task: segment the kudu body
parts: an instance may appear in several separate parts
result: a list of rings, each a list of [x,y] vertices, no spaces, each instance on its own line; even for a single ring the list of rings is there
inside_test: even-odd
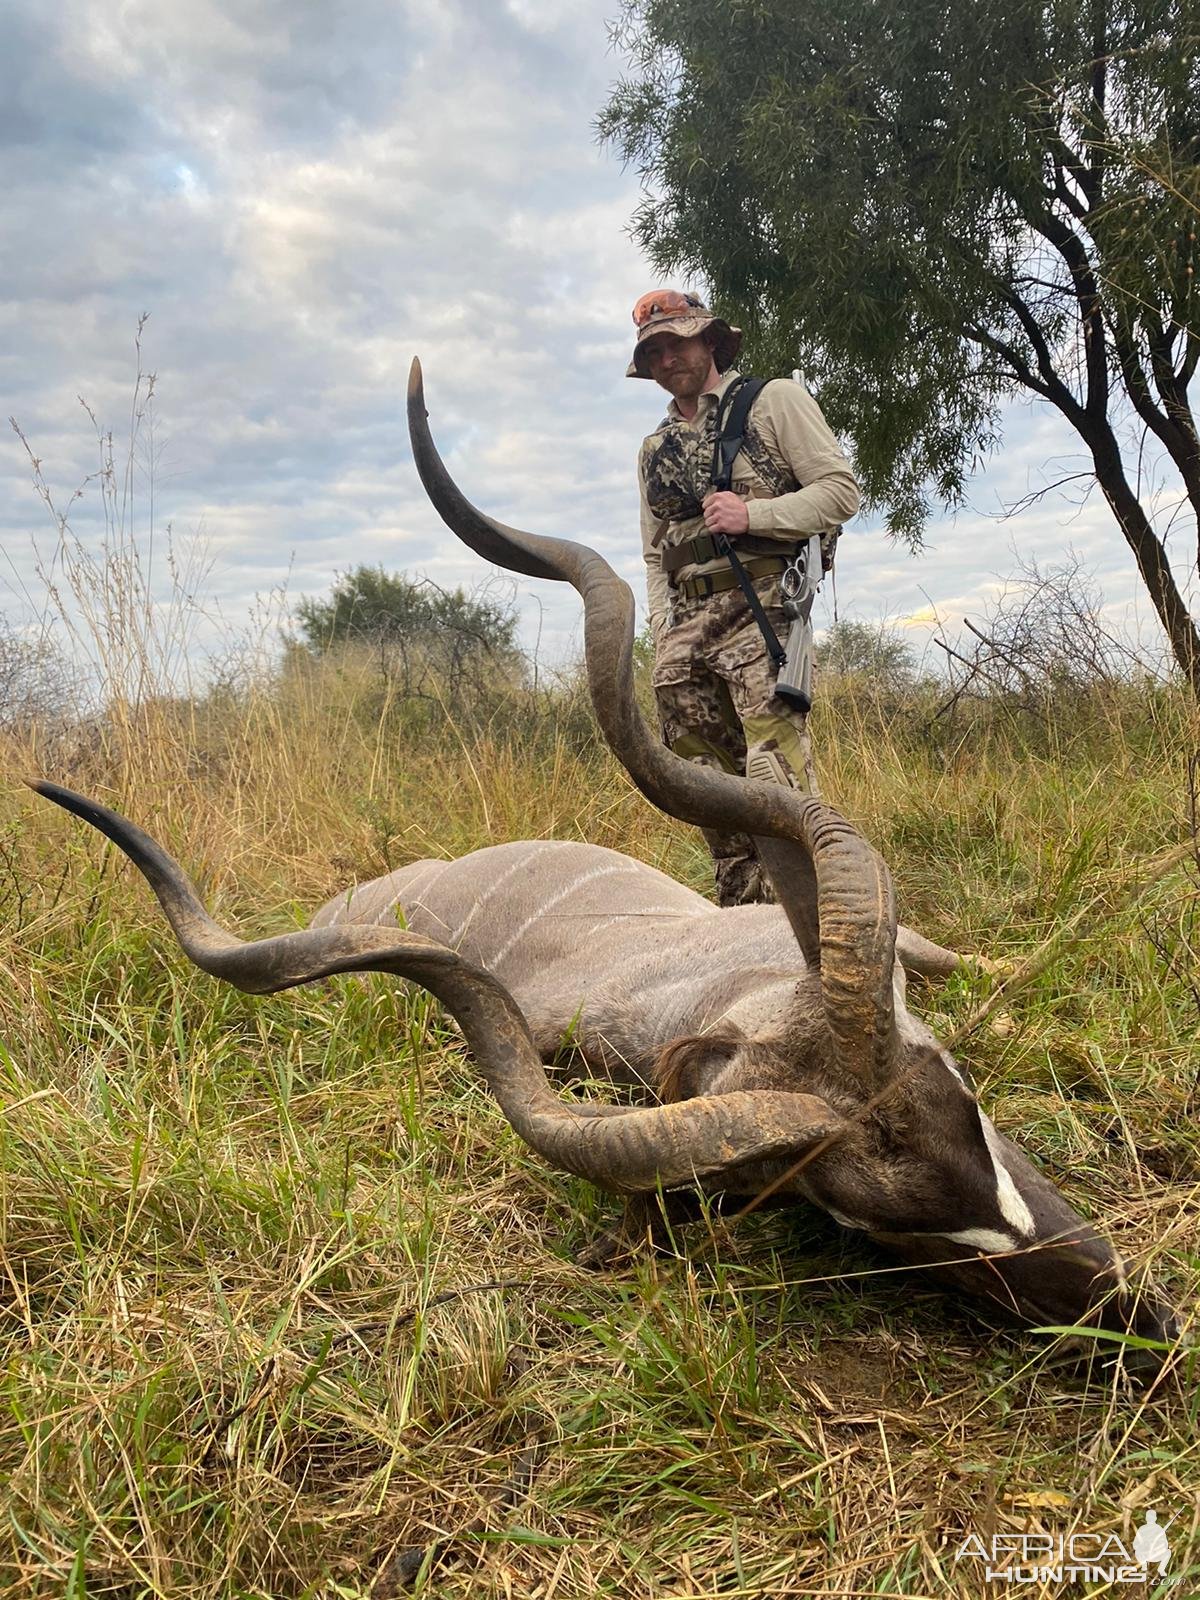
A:
[[[512,993],[546,1062],[561,1054],[565,1039],[593,1075],[661,1090],[660,1058],[665,1045],[695,1036],[694,1058],[715,1058],[731,1040],[776,1037],[794,1011],[819,1018],[821,997],[781,908],[761,905],[722,909],[662,872],[622,853],[582,843],[541,840],[492,846],[457,859],[418,861],[333,898],[313,916],[312,927],[354,923],[408,929],[442,943],[491,973]],[[935,973],[953,970],[958,958],[906,930],[896,939],[912,970]],[[898,968],[898,995],[903,998],[903,977]]]
[[[126,820],[51,784],[35,787],[110,835],[146,874],[186,951],[202,968],[253,992],[268,992],[339,972],[381,970],[412,979],[435,993],[459,1021],[479,1068],[517,1133],[550,1163],[630,1198],[643,1217],[645,1197],[693,1186],[741,1197],[805,1200],[1011,1314],[1033,1322],[1086,1323],[1160,1339],[1173,1337],[1177,1320],[1148,1285],[1133,1285],[1117,1252],[980,1110],[963,1069],[905,1005],[896,956],[936,971],[948,954],[897,930],[888,871],[856,829],[828,805],[779,785],[752,782],[683,762],[664,749],[639,716],[632,690],[633,598],[600,556],[582,546],[508,529],[472,508],[449,478],[428,434],[419,369],[414,362],[408,413],[418,471],[436,508],[455,533],[479,553],[517,573],[572,582],[584,600],[588,673],[596,714],[608,743],[647,798],[684,821],[753,834],[781,905],[720,911],[652,868],[594,846],[545,842],[498,846],[452,862],[420,862],[328,903],[306,931],[244,945],[214,925],[175,863]],[[566,1038],[597,1069],[644,1084],[644,1105],[613,1104],[556,1093],[542,1064]]]
[[[645,863],[605,848],[562,841],[527,841],[485,848],[458,859],[419,861],[335,897],[313,916],[313,928],[355,924],[408,930],[448,946],[504,984],[524,1016],[543,1062],[578,1056],[589,1074],[636,1086],[650,1099],[668,1103],[747,1091],[809,1095],[844,1122],[837,1146],[790,1175],[778,1159],[715,1176],[705,1187],[753,1197],[770,1189],[773,1204],[802,1197],[923,1265],[943,1264],[943,1273],[1017,1314],[1049,1322],[1076,1321],[1108,1291],[1124,1296],[1122,1266],[1115,1253],[979,1109],[962,1068],[906,1006],[902,968],[893,973],[895,1043],[910,1071],[882,1091],[876,1106],[839,1063],[824,1016],[819,972],[807,968],[782,909],[764,905],[722,909]],[[622,1228],[598,1242],[602,1253],[633,1241],[659,1214],[633,1200]],[[1136,1319],[1143,1332],[1163,1328],[1148,1300]],[[1124,1327],[1134,1303],[1124,1297],[1118,1314]]]

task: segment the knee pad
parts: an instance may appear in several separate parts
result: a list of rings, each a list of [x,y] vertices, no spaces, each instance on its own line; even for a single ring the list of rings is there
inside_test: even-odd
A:
[[[686,732],[673,740],[667,741],[673,753],[687,760],[736,774],[738,769],[731,753],[699,735]]]
[[[763,777],[767,781],[784,783],[799,790],[805,790],[809,783],[809,757],[806,719],[802,717],[769,713],[752,712],[743,719],[748,749],[747,776]]]

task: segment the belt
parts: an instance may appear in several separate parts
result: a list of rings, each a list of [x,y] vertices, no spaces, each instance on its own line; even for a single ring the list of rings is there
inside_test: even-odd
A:
[[[705,597],[737,587],[739,581],[731,566],[723,570],[679,582],[673,587],[676,594],[690,600]],[[773,556],[749,560],[743,563],[745,571],[753,579],[782,572],[787,567],[790,557]]]
[[[703,565],[723,557],[712,535],[705,534],[663,549],[661,559],[662,570],[669,576],[687,565]],[[793,547],[784,546],[777,540],[743,536],[736,539],[736,547],[739,555],[767,555],[778,556],[786,551],[789,556],[795,553]]]

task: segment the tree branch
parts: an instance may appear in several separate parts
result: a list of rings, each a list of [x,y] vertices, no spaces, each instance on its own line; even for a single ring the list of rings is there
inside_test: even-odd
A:
[[[1138,415],[1165,447],[1179,473],[1196,516],[1200,520],[1200,456],[1197,446],[1194,421],[1185,396],[1180,397],[1186,423],[1168,407],[1166,412],[1155,404],[1131,328],[1118,322],[1112,324],[1113,343],[1127,391]],[[1156,371],[1155,380],[1161,395],[1163,384]]]
[[[1073,482],[1079,481],[1095,484],[1095,472],[1085,471],[1066,474],[1053,482],[1028,492],[1015,501],[1005,505],[1002,514],[1002,520],[1009,520],[1023,513],[1048,495],[1055,492]]]
[[[1090,214],[1090,206],[1068,187],[1066,180],[1067,171],[1057,151],[1051,151],[1054,167],[1054,190],[1057,197],[1079,221],[1085,222]],[[1083,187],[1080,178],[1071,172],[1072,179],[1078,187]]]
[[[1062,126],[1064,108],[1060,99],[1053,106],[1055,126],[1046,125],[1041,131],[1044,135],[1047,147],[1051,154],[1084,195],[1088,195],[1091,175],[1084,155],[1074,148],[1068,140]]]
[[[962,330],[964,336],[1001,357],[1008,365],[1012,372],[1023,385],[1049,401],[1054,398],[1047,386],[1036,377],[1017,351],[1011,346],[977,325],[964,323]]]
[[[1089,142],[1088,182],[1085,191],[1093,208],[1100,203],[1103,193],[1106,158],[1106,109],[1109,44],[1107,34],[1108,0],[1093,0],[1093,15],[1094,27],[1092,45],[1091,96],[1096,118],[1095,137]]]
[[[1148,319],[1148,340],[1152,375],[1164,409],[1169,419],[1179,430],[1192,455],[1197,453],[1197,436],[1194,418],[1188,402],[1185,383],[1181,384],[1174,366],[1173,338],[1179,326],[1173,323],[1171,330],[1166,329],[1158,318]]]
[[[1030,275],[1022,275],[1014,278],[1013,282],[1020,290],[1030,287],[1044,289],[1054,294],[1075,299],[1075,291],[1073,285],[1056,279],[1042,278]]]
[[[1050,211],[1026,213],[1026,221],[1059,253],[1071,274],[1079,307],[1084,340],[1087,383],[1084,410],[1096,420],[1107,414],[1109,395],[1108,370],[1100,292],[1091,261],[1084,243],[1075,232]]]
[[[1085,411],[1059,375],[1044,334],[1033,313],[1014,288],[1002,283],[999,286],[1002,297],[1016,315],[1035,352],[1038,369],[1045,387],[1045,393],[1077,426]]]

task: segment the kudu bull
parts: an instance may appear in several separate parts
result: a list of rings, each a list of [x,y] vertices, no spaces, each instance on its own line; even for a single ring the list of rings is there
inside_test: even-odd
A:
[[[480,1070],[516,1132],[549,1163],[626,1197],[631,1232],[643,1231],[659,1196],[694,1188],[739,1197],[808,1202],[1022,1320],[1087,1324],[1162,1340],[1174,1337],[1177,1321],[1149,1284],[1134,1285],[1115,1250],[979,1109],[964,1070],[905,1005],[901,961],[926,971],[948,970],[956,957],[896,927],[889,871],[855,828],[829,805],[781,786],[752,782],[683,762],[661,746],[637,711],[632,685],[633,595],[597,553],[576,544],[502,526],[470,505],[449,477],[428,432],[419,364],[413,362],[408,417],[418,470],[432,502],[454,533],[479,554],[521,575],[569,581],[584,599],[587,669],[596,714],[608,743],[641,791],[660,808],[687,822],[753,834],[781,904],[721,910],[654,869],[608,850],[561,841],[500,845],[451,862],[418,862],[328,903],[307,930],[243,945],[212,922],[179,868],[147,835],[110,811],[48,783],[38,790],[104,831],[145,873],[186,952],[201,968],[250,992],[271,992],[342,972],[388,971],[427,987],[457,1018]],[[558,1095],[543,1068],[567,1038],[592,1071],[640,1083],[651,1105],[609,1104]]]

